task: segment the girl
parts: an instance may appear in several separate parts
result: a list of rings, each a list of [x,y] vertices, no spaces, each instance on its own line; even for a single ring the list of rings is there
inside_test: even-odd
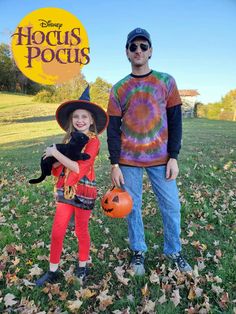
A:
[[[58,268],[63,245],[63,241],[70,218],[74,213],[75,219],[75,232],[78,239],[78,265],[76,271],[76,275],[82,284],[86,278],[88,271],[87,262],[89,258],[90,244],[90,236],[88,228],[89,220],[95,201],[97,194],[94,167],[94,161],[99,152],[100,143],[97,135],[103,132],[107,125],[108,119],[106,112],[97,105],[90,102],[89,93],[89,87],[87,87],[79,100],[65,102],[56,110],[56,119],[59,124],[66,133],[64,140],[66,143],[70,138],[70,133],[76,130],[85,134],[90,138],[82,152],[89,154],[90,158],[86,160],[73,161],[62,154],[57,150],[55,145],[46,148],[44,158],[51,156],[55,157],[58,161],[53,166],[52,174],[57,177],[56,186],[56,197],[57,203],[51,236],[50,259],[49,271],[36,281],[36,286],[42,286],[47,282],[52,283],[58,281],[60,274]]]

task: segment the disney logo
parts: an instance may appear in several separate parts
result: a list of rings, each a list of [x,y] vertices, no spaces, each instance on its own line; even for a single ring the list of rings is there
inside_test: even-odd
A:
[[[50,20],[46,20],[40,19],[38,20],[43,22],[40,23],[40,26],[44,28],[49,27],[55,27],[59,29],[64,25],[61,23],[54,23]]]

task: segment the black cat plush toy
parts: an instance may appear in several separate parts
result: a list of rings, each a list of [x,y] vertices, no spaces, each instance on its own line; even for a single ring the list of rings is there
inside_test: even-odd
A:
[[[89,137],[83,133],[76,131],[72,132],[71,133],[71,137],[70,141],[66,144],[56,144],[56,146],[57,150],[67,157],[74,161],[81,160],[86,160],[90,158],[89,154],[84,153],[80,152],[87,143],[89,139]],[[48,157],[44,159],[43,160],[43,156],[41,159],[41,169],[42,173],[40,177],[36,179],[33,179],[29,180],[29,184],[34,184],[42,182],[46,177],[51,175],[52,167],[53,163],[57,162],[57,159],[53,157]]]

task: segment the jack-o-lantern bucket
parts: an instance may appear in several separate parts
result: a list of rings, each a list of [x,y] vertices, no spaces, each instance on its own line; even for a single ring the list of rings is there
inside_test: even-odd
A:
[[[131,211],[133,204],[133,203],[132,199],[128,192],[120,188],[114,187],[112,189],[108,190],[102,198],[101,200],[101,204],[103,209],[104,214],[110,217],[115,218],[123,218],[128,215]]]

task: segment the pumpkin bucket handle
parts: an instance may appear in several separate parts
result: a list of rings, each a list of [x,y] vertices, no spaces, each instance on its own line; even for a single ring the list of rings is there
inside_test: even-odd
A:
[[[125,192],[126,191],[124,187],[124,185],[121,185],[119,188],[123,191]],[[110,190],[112,191],[114,188],[117,188],[114,184]]]

